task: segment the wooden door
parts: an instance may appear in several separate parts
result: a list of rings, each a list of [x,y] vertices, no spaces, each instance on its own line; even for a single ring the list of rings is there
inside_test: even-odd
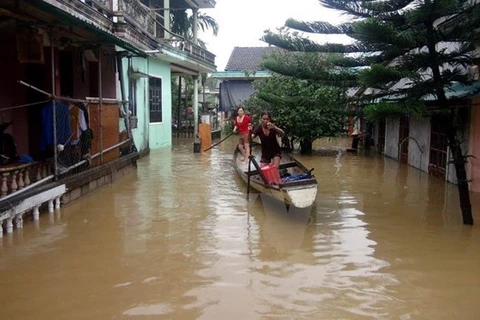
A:
[[[377,152],[381,154],[384,154],[385,142],[385,137],[386,125],[385,120],[382,120],[378,122],[378,133],[377,148]]]

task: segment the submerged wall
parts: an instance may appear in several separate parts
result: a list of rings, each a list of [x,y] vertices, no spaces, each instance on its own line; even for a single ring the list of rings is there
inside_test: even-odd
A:
[[[386,120],[385,131],[385,156],[392,157],[390,158],[398,159],[398,151],[399,129],[399,118],[390,118]]]
[[[61,198],[62,203],[65,204],[78,199],[94,191],[119,179],[128,173],[136,170],[136,162],[139,157],[139,153],[134,153],[110,162],[104,165],[96,167],[68,178],[62,181],[66,184],[68,190]]]
[[[421,119],[417,119],[410,116],[409,132],[409,136],[408,163],[412,166],[423,171],[428,172],[429,158],[430,134],[430,118]]]

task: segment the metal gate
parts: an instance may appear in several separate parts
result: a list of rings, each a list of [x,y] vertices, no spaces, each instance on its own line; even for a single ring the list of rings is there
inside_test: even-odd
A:
[[[431,120],[430,152],[429,162],[429,166],[428,170],[429,174],[440,177],[445,177],[446,172],[447,154],[448,147],[446,134],[440,122],[434,116]]]

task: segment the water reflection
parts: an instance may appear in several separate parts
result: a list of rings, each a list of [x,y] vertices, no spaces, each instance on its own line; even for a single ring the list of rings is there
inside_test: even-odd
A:
[[[7,235],[0,241],[0,298],[8,303],[1,304],[4,319],[118,319],[132,318],[153,319],[448,319],[453,318],[474,319],[480,310],[475,298],[479,295],[480,233],[477,227],[462,227],[455,187],[414,169],[374,155],[341,153],[298,157],[308,167],[314,167],[319,184],[318,199],[312,208],[294,210],[253,192],[246,202],[246,186],[231,166],[233,138],[206,154],[193,154],[191,142],[178,143],[171,149],[154,151],[138,162],[138,170],[109,186],[50,215],[42,215],[38,224],[26,222],[23,231]],[[479,197],[471,197],[475,208],[480,208]]]
[[[282,203],[264,195],[259,194],[255,194],[248,206],[248,218],[254,219],[260,231],[260,239],[258,239],[260,252],[256,257],[262,259],[263,256],[266,260],[277,259],[284,259],[292,262],[300,251],[305,241],[309,241],[305,237],[307,228],[312,227],[314,222],[314,208],[305,208],[301,209],[292,207],[287,207]],[[310,245],[313,239],[309,239]],[[306,259],[312,260],[310,257]]]

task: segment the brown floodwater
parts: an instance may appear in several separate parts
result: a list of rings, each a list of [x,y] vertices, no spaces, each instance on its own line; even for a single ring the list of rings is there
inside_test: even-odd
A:
[[[254,194],[246,201],[246,186],[231,167],[231,155],[235,139],[230,139],[206,154],[194,154],[192,142],[175,141],[173,148],[155,151],[138,161],[138,170],[53,214],[42,214],[38,224],[27,220],[23,229],[0,238],[0,319],[228,319],[479,319],[480,312],[480,228],[463,226],[455,187],[417,170],[380,156],[348,153],[297,157],[308,167],[314,167],[319,183],[317,201],[311,209],[291,210]],[[472,194],[476,221],[480,223],[478,194]],[[345,144],[349,141],[333,141],[317,146]]]

